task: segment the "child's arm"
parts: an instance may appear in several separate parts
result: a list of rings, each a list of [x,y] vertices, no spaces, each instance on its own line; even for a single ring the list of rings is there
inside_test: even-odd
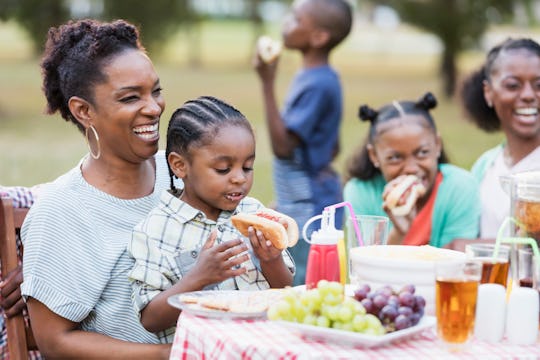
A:
[[[210,235],[200,252],[196,264],[186,275],[170,288],[161,292],[152,299],[141,312],[141,322],[147,331],[156,332],[175,326],[180,310],[174,308],[167,303],[167,299],[173,295],[187,292],[200,290],[210,284],[219,283],[229,278],[241,275],[247,270],[242,267],[236,268],[236,266],[241,264],[249,259],[247,252],[247,247],[240,239],[224,242],[215,246],[214,245],[217,234],[214,230]]]
[[[254,61],[256,70],[262,82],[262,86],[266,120],[270,135],[273,153],[277,158],[287,158],[291,156],[295,147],[299,144],[300,140],[295,134],[287,129],[278,109],[277,102],[275,96],[275,79],[278,61],[275,61],[269,64],[264,63],[257,55]]]
[[[252,226],[248,230],[248,236],[252,245],[253,251],[258,258],[260,263],[262,273],[272,288],[281,288],[292,285],[293,279],[293,275],[285,263],[283,257],[282,251],[273,246],[270,242],[266,240],[260,231],[255,231]]]

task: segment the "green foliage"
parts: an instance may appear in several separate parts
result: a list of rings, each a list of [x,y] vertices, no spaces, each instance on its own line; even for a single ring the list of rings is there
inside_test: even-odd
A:
[[[188,0],[132,0],[128,1],[108,0],[104,0],[104,20],[112,20],[121,18],[131,22],[139,27],[143,44],[151,50],[160,50],[162,44],[172,35],[177,31],[181,24],[192,22],[197,20],[196,15],[191,11]]]
[[[504,19],[509,17],[513,10],[514,0],[431,0],[427,1],[411,0],[387,0],[383,1],[375,1],[375,3],[384,3],[394,8],[404,21],[419,27],[437,36],[444,45],[440,68],[444,81],[444,92],[449,96],[453,95],[456,84],[456,58],[460,52],[478,43],[490,24],[496,20],[489,14],[499,14],[498,19]]]
[[[131,0],[127,1],[111,0],[104,0],[104,5],[103,13],[96,16],[103,20],[112,20],[121,18],[129,21],[140,27],[143,44],[150,49],[158,50],[165,40],[177,31],[180,25],[188,22],[197,20],[195,15],[191,11],[187,0]],[[1,0],[0,5],[0,19],[5,21],[11,19],[17,21],[29,34],[36,52],[41,52],[45,41],[47,32],[50,27],[59,25],[68,21],[70,17],[69,1],[63,0]]]
[[[17,21],[28,33],[33,43],[34,48],[37,52],[43,47],[48,29],[52,26],[57,26],[69,19],[69,10],[63,0],[3,0],[0,6],[0,19],[4,20],[13,19]]]

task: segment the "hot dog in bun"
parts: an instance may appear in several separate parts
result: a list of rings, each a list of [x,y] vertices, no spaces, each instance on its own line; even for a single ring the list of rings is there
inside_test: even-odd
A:
[[[298,225],[294,219],[286,215],[268,208],[258,210],[256,213],[239,213],[231,217],[232,223],[244,236],[248,236],[248,229],[251,225],[255,229],[261,231],[268,241],[272,242],[273,246],[281,250],[293,246],[297,243],[299,235]],[[283,223],[287,224],[284,227]]]
[[[257,42],[257,52],[261,59],[267,64],[271,63],[276,60],[279,56],[282,50],[282,46],[281,42],[274,40],[268,36],[264,35],[259,38]]]
[[[417,201],[426,191],[424,186],[421,182],[419,178],[414,175],[407,175],[388,193],[385,199],[385,204],[387,208],[391,210],[392,214],[396,216],[404,216],[410,213]]]

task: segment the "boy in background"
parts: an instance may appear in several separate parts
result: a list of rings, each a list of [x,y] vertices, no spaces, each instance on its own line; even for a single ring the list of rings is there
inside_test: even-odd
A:
[[[329,64],[330,52],[348,36],[352,25],[352,8],[345,0],[298,0],[293,3],[291,12],[285,21],[282,33],[284,46],[289,49],[299,51],[302,56],[302,67],[292,81],[281,114],[278,108],[275,95],[275,82],[277,62],[264,63],[259,55],[255,60],[255,68],[261,80],[267,126],[269,130],[274,157],[273,168],[273,179],[277,210],[294,218],[301,229],[306,221],[311,217],[322,213],[324,207],[343,201],[339,175],[332,169],[331,162],[339,152],[339,131],[342,115],[342,91],[339,75]],[[297,270],[293,285],[303,284],[305,280],[305,269],[310,245],[300,240],[297,245],[289,250],[295,261]],[[339,227],[343,223],[342,211],[336,211],[336,223]]]

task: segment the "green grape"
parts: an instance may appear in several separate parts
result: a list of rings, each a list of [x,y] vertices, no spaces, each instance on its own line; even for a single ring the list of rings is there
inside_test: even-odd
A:
[[[294,316],[298,322],[302,322],[307,313],[306,309],[302,304],[299,299],[295,299],[293,307],[295,313]]]
[[[309,325],[313,325],[316,326],[317,324],[318,316],[317,316],[313,314],[307,314],[304,318],[302,322],[305,324]]]
[[[269,320],[279,320],[281,319],[281,315],[279,314],[278,307],[276,306],[270,306],[267,312],[267,316]]]
[[[280,300],[275,304],[276,310],[281,317],[285,317],[289,315],[291,312],[291,305],[288,301],[282,300]]]
[[[361,332],[366,328],[367,324],[366,317],[362,314],[356,314],[353,318],[352,322],[353,328],[353,330],[357,332]]]
[[[328,287],[330,291],[330,293],[332,293],[336,295],[343,295],[344,293],[344,285],[339,282],[329,282],[328,285]]]
[[[343,325],[343,323],[339,321],[335,321],[333,322],[331,327],[335,329],[342,329]]]
[[[342,322],[342,325],[341,329],[346,331],[350,331],[352,332],[353,330],[354,332],[352,323],[348,322],[344,322],[343,324]]]
[[[382,325],[380,321],[375,315],[371,314],[366,314],[365,317],[367,323],[367,327],[370,328],[374,328],[381,327]]]
[[[337,321],[339,318],[339,306],[337,305],[327,305],[326,313],[326,317],[333,321]]]
[[[322,300],[323,300],[320,293],[317,289],[310,289],[310,290],[300,294],[300,301],[304,307],[310,311],[316,311],[320,309],[321,308]]]
[[[352,311],[351,308],[350,308],[342,304],[343,305],[339,305],[338,309],[338,313],[337,315],[339,320],[345,323],[347,323],[351,321],[354,315],[353,309]]]
[[[320,327],[324,327],[326,328],[330,327],[331,321],[327,317],[323,316],[318,316],[316,321],[316,325]]]
[[[319,289],[327,289],[329,285],[330,282],[328,280],[322,279],[320,280],[319,280],[316,287]]]
[[[324,304],[335,305],[340,304],[343,300],[343,294],[327,293],[324,297],[323,302]]]

